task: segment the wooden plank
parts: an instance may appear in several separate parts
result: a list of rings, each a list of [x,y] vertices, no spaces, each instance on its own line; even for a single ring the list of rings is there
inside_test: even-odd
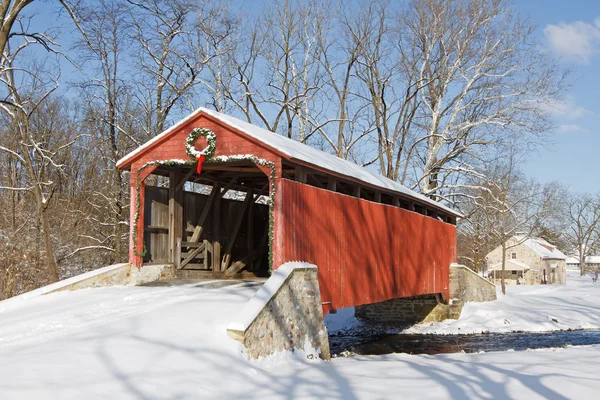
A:
[[[189,179],[195,171],[194,167],[193,169],[192,167],[186,174],[179,182],[176,187],[176,191],[182,190],[185,184]]]
[[[229,238],[221,266],[221,271],[225,271],[228,267],[231,260],[231,253],[242,223],[249,206],[254,203],[254,198],[253,193],[251,188],[246,194],[246,198],[244,202],[244,207],[235,224],[232,232]]]
[[[176,248],[175,259],[175,263],[176,269],[180,269],[181,261],[181,246],[182,242],[180,237],[177,241]]]
[[[168,225],[169,229],[168,242],[168,260],[171,262],[175,262],[175,256],[177,244],[177,239],[181,239],[183,232],[183,191],[176,188],[181,179],[181,172],[177,170],[173,170],[169,172],[169,189],[168,212]]]
[[[186,258],[190,255],[197,249],[194,249],[194,250],[187,252],[182,251],[181,254],[181,256],[182,258]],[[195,259],[204,259],[205,257],[205,256],[201,251],[199,255],[198,253],[195,257]]]
[[[297,181],[301,183],[306,183],[307,177],[306,169],[304,167],[298,166],[296,167],[295,168],[296,172],[295,176],[296,180]]]
[[[219,279],[250,279],[260,277],[262,276],[248,271],[243,271],[232,276],[225,277],[222,272],[216,272],[201,270],[176,270],[176,277],[179,279],[204,279],[208,280]],[[265,273],[262,277],[268,277]]]
[[[180,264],[179,269],[183,268],[199,254],[206,249],[206,244],[205,246],[204,242],[202,246],[195,249],[191,252],[189,254]]]
[[[246,245],[247,253],[251,253],[253,249],[254,245],[254,218],[255,202],[258,196],[254,196],[253,202],[251,204],[247,214],[247,226]],[[251,270],[253,269],[253,264],[251,261],[248,266],[248,269]]]
[[[217,272],[220,271],[221,261],[221,246],[220,242],[221,214],[221,196],[217,196],[215,200],[214,206],[213,219],[213,234],[212,253],[211,264],[213,272]],[[216,182],[214,187],[218,192],[220,189],[220,183]]]
[[[200,247],[204,244],[200,242],[182,242],[182,247],[187,248],[191,247],[196,248]]]
[[[265,252],[265,250],[268,251],[267,241],[263,240],[259,249],[252,251],[241,260],[237,261],[227,268],[223,274],[225,278],[230,277],[238,273],[255,260],[259,256]]]
[[[224,197],[224,196],[235,184],[238,178],[238,176],[234,176],[227,184],[223,189],[220,194],[220,197]]]
[[[230,266],[224,273],[224,277],[229,277],[233,275],[234,275],[240,271],[245,267],[246,267],[246,263],[242,260],[238,261],[237,261]]]
[[[381,192],[379,191],[375,191],[374,197],[373,200],[374,201],[378,203],[381,203]]]
[[[337,190],[337,182],[334,177],[330,176],[329,175],[327,189],[334,192]]]
[[[219,190],[218,186],[214,186],[210,194],[206,204],[198,221],[195,227],[191,239],[188,241],[194,242],[198,242],[202,233],[203,229],[204,223],[209,213],[209,212]]]

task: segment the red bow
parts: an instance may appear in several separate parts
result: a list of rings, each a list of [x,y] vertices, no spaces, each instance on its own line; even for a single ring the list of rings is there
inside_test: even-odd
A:
[[[205,156],[204,155],[200,155],[196,157],[197,162],[198,160],[197,169],[197,174],[201,174],[202,164],[205,160]]]

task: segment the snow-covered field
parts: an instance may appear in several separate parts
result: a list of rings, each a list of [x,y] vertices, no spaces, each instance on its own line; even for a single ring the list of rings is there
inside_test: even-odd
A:
[[[483,331],[494,332],[529,331],[547,331],[573,329],[587,329],[600,328],[600,283],[593,283],[589,276],[580,277],[578,271],[568,271],[567,285],[507,286],[507,295],[503,295],[498,287],[497,301],[484,303],[467,303],[462,311],[461,318],[455,321],[449,320],[439,323],[418,325],[408,329],[406,333],[479,333]]]
[[[210,283],[183,286],[102,288],[57,293],[13,303],[0,304],[0,399],[82,399],[109,398],[113,399],[232,398],[323,398],[344,399],[367,398],[379,399],[396,398],[593,398],[600,390],[600,346],[576,347],[538,351],[426,356],[397,355],[338,358],[328,362],[288,358],[285,363],[263,363],[261,367],[250,363],[243,358],[237,343],[227,336],[225,329],[229,321],[259,287],[240,284],[217,289]],[[592,321],[600,303],[593,304],[592,288],[582,282],[580,296],[569,295],[562,304],[550,295],[561,290],[551,287],[526,289],[540,291],[541,305],[528,304],[563,320],[575,309],[580,316],[571,319]],[[526,296],[522,287],[515,298]],[[469,308],[467,316],[479,314]],[[526,315],[513,310],[511,315]],[[500,308],[500,302],[488,312]]]

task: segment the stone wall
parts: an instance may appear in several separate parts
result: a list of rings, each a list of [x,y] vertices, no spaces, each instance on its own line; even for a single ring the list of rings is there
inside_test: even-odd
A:
[[[127,263],[123,263],[104,267],[94,270],[62,280],[2,301],[3,307],[12,303],[16,303],[46,294],[67,290],[120,285],[139,285],[162,279],[170,279],[175,278],[175,270],[173,266],[164,264],[158,265],[148,265],[141,268],[134,267]]]
[[[440,294],[426,295],[394,299],[382,302],[355,307],[355,316],[360,320],[379,323],[411,323],[441,321],[447,319],[458,319],[460,315],[465,302],[482,302],[496,300],[496,289],[493,283],[483,278],[465,266],[454,264],[450,265],[450,298],[446,304],[444,300]]]
[[[304,263],[286,263],[276,270],[265,284],[245,306],[240,313],[228,326],[227,331],[230,336],[243,344],[248,358],[257,359],[285,351],[303,351],[308,358],[329,358],[329,349],[328,334],[323,321],[322,307],[316,266]]]
[[[494,284],[488,280],[482,277],[467,267],[459,264],[452,264],[450,267],[450,293],[451,299],[458,299],[464,302],[484,302],[496,300],[496,289]]]
[[[355,315],[359,320],[378,323],[411,323],[441,321],[447,319],[458,319],[462,310],[463,302],[451,300],[450,304],[444,304],[441,300],[440,295],[422,295],[410,297],[394,299],[382,302],[364,305],[355,307]]]

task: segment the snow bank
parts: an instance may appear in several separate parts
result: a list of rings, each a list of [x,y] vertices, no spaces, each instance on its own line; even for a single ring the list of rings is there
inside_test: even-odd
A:
[[[493,332],[531,331],[537,332],[572,329],[591,329],[600,328],[600,284],[594,284],[588,276],[580,277],[577,272],[568,271],[567,283],[563,285],[508,286],[506,296],[497,288],[497,301],[482,303],[465,303],[460,320],[447,320],[442,322],[417,325],[407,330],[406,333],[430,333],[447,334]]]
[[[25,301],[46,294],[66,289],[74,285],[109,273],[113,273],[121,269],[130,267],[128,263],[120,263],[97,269],[62,280],[22,294],[0,302],[0,311],[10,307],[15,307],[21,304]]]
[[[536,351],[428,356],[394,355],[338,358],[328,362],[311,362],[297,358],[286,364],[265,363],[259,367],[248,362],[240,353],[240,345],[228,337],[225,331],[228,322],[257,290],[257,286],[245,283],[225,288],[212,288],[208,282],[172,287],[113,287],[60,292],[27,300],[22,308],[0,312],[0,397],[8,399],[160,399],[253,399],[346,399],[439,398],[475,399],[488,398],[539,399],[594,398],[600,390],[597,372],[600,365],[600,346],[582,347]],[[597,304],[587,312],[597,312]],[[290,361],[287,353],[280,361]]]

